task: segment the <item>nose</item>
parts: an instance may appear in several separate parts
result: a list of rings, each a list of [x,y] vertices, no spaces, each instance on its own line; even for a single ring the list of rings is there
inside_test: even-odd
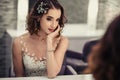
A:
[[[51,25],[51,28],[57,28],[55,27],[59,24],[57,22],[53,21]]]

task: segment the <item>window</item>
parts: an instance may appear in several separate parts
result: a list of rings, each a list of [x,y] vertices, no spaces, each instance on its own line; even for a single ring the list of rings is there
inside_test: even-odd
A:
[[[96,23],[98,8],[98,0],[68,0],[70,1],[66,0],[59,0],[62,5],[63,5],[65,9],[65,13],[68,18],[69,21],[68,22],[65,26],[63,33],[63,35],[70,37],[83,36],[87,36],[96,35],[96,31],[95,33],[96,27]],[[28,9],[28,4],[33,5],[30,3],[34,3],[32,1],[34,0],[27,1],[29,0],[19,0],[18,7],[18,33],[19,34],[22,32],[20,31],[25,31],[25,22],[27,13],[29,8]],[[24,2],[24,6],[23,4]],[[30,5],[29,7],[31,7]],[[97,33],[99,33],[98,31]]]

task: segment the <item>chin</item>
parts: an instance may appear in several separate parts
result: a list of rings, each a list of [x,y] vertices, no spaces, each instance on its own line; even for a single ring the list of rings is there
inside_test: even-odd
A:
[[[48,34],[53,33],[49,31],[49,32],[46,33]]]
[[[52,32],[46,32],[47,36],[48,35]]]

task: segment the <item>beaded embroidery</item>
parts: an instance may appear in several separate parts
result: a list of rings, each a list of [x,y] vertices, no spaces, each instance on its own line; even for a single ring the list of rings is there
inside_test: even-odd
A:
[[[46,76],[47,72],[46,67],[46,58],[45,57],[39,58],[35,57],[35,53],[31,54],[30,53],[27,48],[25,42],[22,40],[24,40],[23,37],[20,37],[20,42],[22,46],[21,52],[22,50],[23,61],[25,72],[25,76]]]
[[[38,14],[45,13],[47,13],[48,7],[47,9],[47,5],[46,7],[47,3],[41,2],[38,6],[37,8]]]

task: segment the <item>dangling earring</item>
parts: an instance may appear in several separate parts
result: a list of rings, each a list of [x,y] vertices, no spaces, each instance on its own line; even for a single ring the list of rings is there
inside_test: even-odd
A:
[[[38,30],[40,28],[40,24],[41,23],[37,22],[37,26],[36,26]]]
[[[35,31],[39,31],[40,29],[40,22],[38,21],[37,20],[36,25]]]
[[[35,28],[35,31],[39,31],[39,25],[37,21]]]
[[[38,18],[37,21],[37,26],[36,26],[39,31],[40,29],[40,18]]]

